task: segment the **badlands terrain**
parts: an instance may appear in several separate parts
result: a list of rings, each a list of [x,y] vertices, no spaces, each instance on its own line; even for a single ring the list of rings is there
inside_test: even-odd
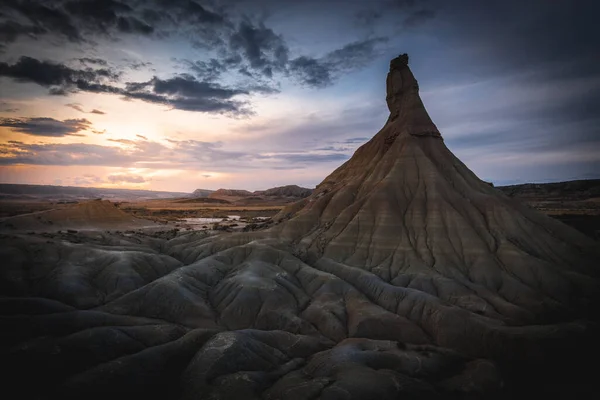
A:
[[[597,329],[599,243],[590,236],[513,198],[531,192],[530,202],[539,202],[538,189],[498,189],[481,180],[450,152],[419,97],[418,85],[405,54],[391,61],[386,96],[390,116],[381,130],[311,192],[291,201],[267,199],[270,194],[225,190],[194,197],[113,203],[98,199],[32,210],[29,214],[8,216],[0,222],[2,360],[6,393],[19,393],[19,398],[123,399],[128,398],[188,399],[410,399],[539,398],[582,398],[598,391],[593,366],[598,358]],[[174,219],[208,217],[208,213],[244,218],[253,229],[190,229]],[[171,204],[171,218],[157,218],[151,204],[159,210]],[[291,198],[290,192],[280,191],[272,197]]]

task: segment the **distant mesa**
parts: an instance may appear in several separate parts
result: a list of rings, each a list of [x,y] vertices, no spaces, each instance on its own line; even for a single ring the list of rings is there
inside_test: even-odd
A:
[[[212,193],[211,193],[209,197],[214,198],[218,198],[229,197],[227,198],[236,197],[247,197],[252,196],[253,193],[246,190],[232,189],[219,189]]]
[[[212,199],[219,199],[240,205],[263,204],[284,204],[293,202],[310,196],[313,190],[295,185],[288,185],[286,186],[276,187],[265,190],[260,190],[252,192],[246,190],[234,189],[219,189],[211,193],[208,197]]]
[[[303,198],[307,197],[311,195],[314,189],[305,188],[295,185],[287,185],[285,186],[277,187],[265,190],[262,194],[266,196],[290,197]],[[257,194],[260,192],[254,192]]]

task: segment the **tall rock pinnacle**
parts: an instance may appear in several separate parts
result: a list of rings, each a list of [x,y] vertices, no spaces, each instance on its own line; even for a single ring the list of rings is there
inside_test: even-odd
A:
[[[419,88],[418,83],[408,65],[408,54],[403,54],[390,61],[390,70],[387,76],[386,86],[387,90],[386,101],[391,114],[389,120],[391,122],[399,121],[404,129],[411,135],[441,137],[440,133],[428,114],[419,96]]]

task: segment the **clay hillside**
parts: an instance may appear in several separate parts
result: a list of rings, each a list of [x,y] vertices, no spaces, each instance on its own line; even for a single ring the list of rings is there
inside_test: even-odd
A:
[[[136,218],[118,209],[115,204],[107,200],[97,199],[74,204],[59,205],[52,209],[0,219],[0,231],[16,231],[20,230],[39,231],[52,231],[66,229],[78,230],[119,229],[132,229],[157,225],[150,221]]]
[[[48,246],[46,237],[14,235],[6,240],[0,251],[4,264],[1,277],[5,388],[30,398],[291,399],[407,399],[588,398],[597,387],[594,366],[598,358],[597,308],[600,250],[597,242],[572,228],[518,202],[476,177],[449,149],[425,109],[406,54],[392,60],[387,78],[387,102],[390,114],[382,129],[308,196],[282,210],[268,230],[212,235],[194,231],[161,241],[155,238],[102,235],[88,239],[86,246],[60,241]]]

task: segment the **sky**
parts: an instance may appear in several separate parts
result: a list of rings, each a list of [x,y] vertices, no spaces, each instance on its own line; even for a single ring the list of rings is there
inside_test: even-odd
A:
[[[383,127],[389,113],[385,102],[385,79],[391,59],[402,53],[409,53],[411,69],[419,81],[421,97],[450,150],[482,179],[499,184],[600,178],[600,30],[597,18],[599,7],[596,0],[452,0],[37,0],[1,0],[0,5],[0,182],[58,185],[130,188],[190,192],[196,189],[236,188],[254,190],[290,184],[313,188]]]

